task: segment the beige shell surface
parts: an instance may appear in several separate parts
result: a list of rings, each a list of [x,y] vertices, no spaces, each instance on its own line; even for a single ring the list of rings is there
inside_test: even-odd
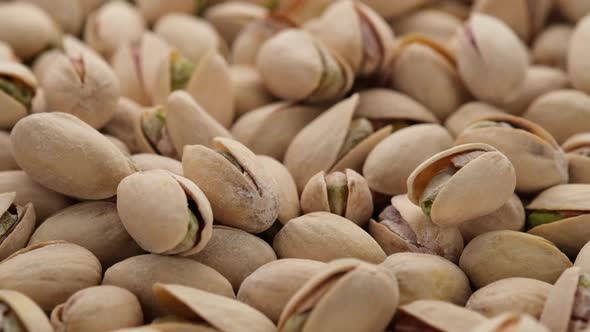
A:
[[[482,118],[492,115],[505,113],[501,110],[492,105],[482,102],[470,102],[463,105],[447,118],[445,122],[445,126],[454,137],[460,135],[463,130],[468,127],[474,122]]]
[[[538,322],[537,320],[530,316],[525,314],[507,313],[493,318],[475,327],[472,331],[475,332],[494,332],[502,330],[507,330],[514,332],[549,332],[550,330],[544,325]]]
[[[248,23],[264,18],[268,13],[268,9],[257,5],[244,2],[226,2],[209,7],[204,15],[205,19],[211,24],[213,25],[218,32],[224,39],[227,43],[231,45],[241,31]]]
[[[549,25],[537,35],[531,47],[532,58],[534,63],[555,67],[565,71],[567,66],[567,59],[570,40],[573,32],[573,26],[568,24],[558,23],[549,24]]]
[[[108,134],[104,134],[104,136],[116,146],[117,146],[118,149],[126,155],[130,155],[130,151],[126,144],[118,138]]]
[[[374,263],[380,263],[387,257],[378,244],[365,232],[359,227],[347,219],[327,212],[313,212],[289,221],[274,238],[273,247],[279,258],[302,258],[327,262],[337,258],[351,257]]]
[[[145,137],[141,137],[139,127],[141,115],[145,109],[134,101],[128,98],[122,96],[120,97],[112,118],[103,129],[104,133],[117,138],[123,142],[129,149],[131,153],[136,153],[141,151],[143,146],[145,143]]]
[[[373,133],[360,142],[338,160],[334,166],[329,170],[334,171],[343,171],[348,168],[356,171],[361,172],[364,163],[368,154],[373,150],[376,145],[391,134],[392,130],[392,126],[386,126]]]
[[[590,54],[590,47],[587,45],[590,40],[590,18],[584,18],[577,23],[572,33],[567,52],[567,68],[568,76],[573,87],[579,90],[587,93],[590,92],[590,77],[588,74],[588,65],[586,60]]]
[[[567,140],[563,142],[561,146],[564,151],[566,152],[570,152],[575,149],[589,145],[590,145],[590,133],[580,133],[571,136]]]
[[[274,177],[276,185],[275,190],[279,199],[279,213],[277,218],[282,224],[286,224],[288,221],[301,215],[298,191],[294,180],[287,168],[280,162],[270,157],[262,155],[258,155],[258,158],[264,166],[267,171]]]
[[[196,13],[198,8],[197,7],[198,4],[191,0],[160,1],[148,0],[138,0],[136,4],[142,15],[146,20],[148,24],[152,24],[158,20],[161,17],[169,13],[177,12],[188,13]]]
[[[132,155],[131,154],[131,158],[136,165],[141,171],[145,171],[159,169],[166,170],[179,176],[183,176],[182,163],[178,160],[163,156],[149,153],[141,153]]]
[[[9,307],[16,315],[24,327],[28,331],[51,332],[54,331],[47,317],[41,308],[27,296],[19,292],[11,290],[4,289],[0,291],[0,302]]]
[[[16,170],[20,169],[13,157],[11,144],[10,139],[10,132],[0,130],[0,171]]]
[[[29,203],[23,206],[16,206],[16,210],[18,219],[16,224],[7,230],[0,240],[0,260],[3,260],[11,255],[15,252],[25,247],[36,226],[36,217],[34,207],[32,203]],[[0,194],[0,216],[10,209],[11,205],[15,205],[16,192],[9,192]]]
[[[568,331],[569,325],[574,307],[575,294],[578,287],[579,279],[583,271],[578,267],[571,267],[563,272],[550,291],[542,314],[539,321],[549,328],[553,332],[564,332]]]
[[[569,259],[552,243],[541,237],[525,233],[507,230],[485,233],[475,238],[466,246],[460,259],[460,267],[469,277],[475,288],[480,288],[498,280],[513,277],[526,277],[551,283],[555,282],[563,271],[572,265]]]
[[[355,116],[360,117],[365,117],[369,119],[393,119],[408,120],[423,123],[435,123],[439,121],[434,114],[424,106],[415,100],[405,94],[388,89],[380,88],[373,88],[359,92],[359,98],[357,110],[355,112]]]
[[[457,29],[461,26],[462,22],[460,19],[449,13],[439,9],[428,9],[428,8],[405,15],[398,20],[390,21],[393,31],[399,36],[406,36],[412,34],[420,34],[439,43],[445,43],[452,39]]]
[[[270,94],[264,83],[260,74],[255,67],[243,65],[232,65],[230,68],[230,75],[232,83],[232,89],[234,96],[235,111],[236,117],[239,117],[246,113],[272,103],[276,101],[276,98]]]
[[[583,271],[581,272],[590,273],[590,245],[587,243],[579,252],[575,259],[574,266],[580,267]]]
[[[391,3],[389,0],[363,0],[363,2],[372,8],[385,18],[390,19],[397,18],[417,9],[422,6],[429,4],[433,0],[407,0],[407,1]]]
[[[565,156],[569,166],[569,183],[573,183],[590,184],[590,159],[585,156],[581,156],[577,154],[570,153],[566,153]]]
[[[405,315],[412,317],[437,330],[448,332],[456,332],[469,331],[479,324],[486,321],[485,317],[477,313],[451,303],[435,300],[418,300],[411,303],[401,306],[399,311]]]
[[[31,112],[22,104],[3,90],[0,90],[0,105],[3,109],[3,111],[0,115],[0,129],[10,129],[22,118]],[[19,63],[4,61],[0,65],[0,76],[11,78],[21,82],[34,89],[37,87],[37,80],[31,71],[25,66]]]
[[[590,240],[590,231],[588,231],[588,225],[590,225],[590,215],[579,215],[581,216],[572,217],[560,220],[550,223],[537,226],[529,230],[528,233],[542,237],[552,242],[564,253],[570,257],[575,257],[583,246]]]
[[[590,185],[580,184],[565,184],[552,187],[540,193],[532,202],[527,205],[527,209],[532,210],[563,210],[586,211],[590,210],[590,205],[587,200],[590,196]]]

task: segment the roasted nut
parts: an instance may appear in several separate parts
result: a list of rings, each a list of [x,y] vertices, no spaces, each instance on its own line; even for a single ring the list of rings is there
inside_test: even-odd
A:
[[[406,36],[414,34],[424,35],[423,36],[440,44],[444,44],[453,38],[457,29],[461,27],[462,21],[453,15],[442,10],[430,9],[425,9],[416,11],[391,22],[392,29],[399,36]]]
[[[238,117],[244,114],[272,103],[276,99],[270,93],[263,82],[259,72],[253,66],[238,65],[230,66],[230,76],[232,83],[232,89],[234,96],[235,112]]]
[[[505,113],[505,112],[489,104],[481,102],[470,102],[463,105],[447,118],[445,122],[445,126],[454,137],[460,135],[462,131],[471,125],[475,121],[488,116]]]
[[[24,206],[19,206],[15,204],[16,192],[0,193],[0,260],[3,260],[17,251],[25,247],[28,240],[35,227],[36,219],[35,212],[32,202]]]
[[[21,2],[29,2],[39,7],[48,14],[50,15],[53,20],[63,32],[75,35],[79,35],[81,31],[88,12],[91,8],[83,1],[61,0],[21,0]]]
[[[190,14],[198,13],[202,9],[201,6],[207,3],[202,1],[184,0],[167,1],[155,0],[138,0],[136,4],[143,16],[150,25],[157,21],[161,17],[169,13],[178,12]]]
[[[11,61],[18,62],[18,59],[14,53],[12,47],[8,44],[2,41],[0,41],[0,60],[3,61]]]
[[[588,58],[590,49],[588,46],[590,26],[590,18],[586,18],[579,21],[575,27],[569,43],[569,48],[567,51],[567,68],[570,81],[573,87],[583,92],[590,93],[590,76],[585,72],[586,64],[585,59]],[[578,3],[583,4],[579,0]]]
[[[3,329],[28,332],[36,331],[43,332],[49,332],[54,331],[42,309],[28,297],[21,293],[9,290],[0,290],[0,306],[2,309],[2,323],[1,325]]]
[[[126,155],[130,155],[130,151],[125,143],[119,139],[113,136],[106,134],[103,135],[116,146],[120,151]]]
[[[486,321],[485,317],[477,313],[447,302],[435,300],[418,300],[411,303],[401,306],[394,322],[394,331],[422,331],[445,332],[456,332],[469,331],[476,326]]]
[[[36,92],[37,82],[32,72],[26,67],[20,64],[12,62],[0,62],[0,106],[3,110],[0,114],[0,129],[11,129],[19,120],[27,115],[31,112],[32,102]],[[5,5],[0,4],[0,8]]]
[[[387,0],[363,0],[364,3],[371,7],[376,11],[382,16],[389,19],[397,18],[414,10],[420,7],[428,4],[434,2],[431,0],[410,0],[392,3]]]
[[[275,180],[276,185],[275,190],[278,196],[279,202],[279,211],[277,219],[281,224],[286,224],[288,221],[301,215],[299,200],[299,198],[296,185],[291,175],[285,166],[276,160],[270,157],[261,155],[257,157],[266,170]]]
[[[206,10],[204,16],[207,21],[214,26],[214,27],[227,43],[228,45],[232,45],[238,35],[249,23],[263,19],[268,14],[268,10],[261,6],[244,2],[224,2],[219,4],[212,6]]]
[[[167,157],[149,153],[142,153],[140,154],[136,154],[131,156],[131,158],[136,165],[139,170],[144,171],[159,169],[166,170],[179,176],[183,176],[182,165],[180,161]]]
[[[562,70],[566,70],[569,44],[573,30],[572,26],[565,24],[553,24],[548,26],[542,31],[538,35],[533,44],[531,50],[533,63],[555,67]]]
[[[562,147],[565,153],[565,156],[569,166],[569,183],[579,183],[590,184],[590,134],[586,133],[579,133],[572,136],[563,143]]]
[[[478,325],[471,331],[476,332],[501,332],[505,331],[518,332],[549,332],[545,325],[539,323],[532,317],[526,314],[506,313],[507,314],[500,315]]]
[[[557,6],[560,11],[570,22],[575,23],[584,18],[586,14],[590,12],[590,7],[588,3],[582,0],[557,0],[556,2]]]
[[[0,171],[18,170],[19,168],[15,161],[12,153],[12,149],[10,141],[10,133],[0,130]]]

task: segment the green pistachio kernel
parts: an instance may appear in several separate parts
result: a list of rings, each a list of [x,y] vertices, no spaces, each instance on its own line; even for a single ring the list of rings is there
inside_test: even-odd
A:
[[[325,52],[322,47],[316,46],[321,61],[323,66],[323,71],[318,85],[314,92],[308,99],[311,102],[322,102],[331,100],[338,96],[343,89],[346,82],[344,75],[344,71],[338,62],[330,55]]]
[[[157,150],[158,143],[162,140],[163,136],[162,131],[166,124],[166,116],[161,108],[154,108],[142,114],[141,121],[143,132],[147,139],[149,141],[153,148]]]
[[[578,286],[584,288],[589,289],[590,287],[590,274],[586,273],[582,273],[579,278],[579,281]]]
[[[302,313],[296,314],[290,317],[286,322],[284,326],[282,331],[285,332],[298,332],[302,331],[307,320],[309,318],[310,312],[308,312],[310,311]]]
[[[24,105],[27,110],[30,110],[32,102],[34,95],[34,91],[28,86],[21,82],[17,80],[12,80],[6,77],[0,77],[0,89],[13,98],[17,100],[20,104]]]
[[[270,10],[273,10],[277,8],[279,4],[279,0],[266,0],[264,4],[264,8],[265,7]]]
[[[411,126],[411,124],[409,121],[405,120],[395,120],[391,123],[392,127],[392,133],[407,127]]]
[[[432,197],[430,198],[420,202],[420,206],[424,214],[430,217],[433,203],[436,197]]]
[[[183,252],[188,250],[195,246],[195,243],[197,239],[197,234],[199,230],[199,223],[197,218],[189,206],[188,211],[188,215],[189,219],[187,232],[183,240],[177,245],[172,249],[166,252],[166,254],[174,254]]]
[[[4,236],[14,225],[18,220],[18,217],[15,210],[13,214],[10,210],[1,215],[0,218],[0,237]]]
[[[229,153],[224,151],[218,150],[216,150],[216,152],[223,156],[223,157],[231,163],[242,173],[244,172],[244,169],[243,168],[237,160]]]
[[[364,118],[360,118],[354,119],[351,123],[340,152],[338,158],[339,159],[351,150],[362,141],[369,136],[374,133],[374,130],[372,124],[368,119]]]
[[[348,187],[347,178],[345,174],[341,172],[335,172],[326,176],[325,179],[327,187],[328,203],[330,208],[330,212],[342,216],[346,213],[347,201],[349,192]]]
[[[564,218],[559,212],[551,211],[534,211],[528,216],[527,221],[527,225],[528,229],[534,228],[534,227],[554,222],[560,220]]]
[[[171,54],[170,65],[170,80],[171,91],[179,90],[180,89],[184,89],[188,83],[195,69],[195,65],[187,59],[174,52]]]

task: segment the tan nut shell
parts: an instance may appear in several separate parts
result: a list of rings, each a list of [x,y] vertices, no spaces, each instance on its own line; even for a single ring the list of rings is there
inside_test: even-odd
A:
[[[537,319],[541,316],[546,299],[552,286],[551,284],[538,280],[527,278],[505,278],[492,283],[474,292],[465,306],[467,308],[480,313],[489,318],[496,316],[502,313],[512,312],[531,315]]]
[[[129,149],[131,153],[137,153],[146,149],[146,138],[142,135],[139,127],[141,122],[141,115],[144,111],[144,108],[132,100],[125,97],[120,97],[112,118],[103,129],[105,133],[117,138],[123,142]]]
[[[460,259],[460,267],[469,277],[475,288],[480,288],[498,280],[513,277],[526,277],[551,283],[555,282],[561,273],[572,265],[568,257],[550,242],[541,237],[525,233],[508,230],[502,230],[485,233],[475,238],[466,246]]]
[[[392,3],[391,1],[387,0],[363,0],[364,3],[371,7],[376,11],[382,16],[389,19],[397,18],[428,4],[434,1],[430,0],[409,0],[396,2]]]
[[[197,289],[179,285],[156,283],[153,287],[154,293],[162,307],[163,307],[169,312],[189,318],[197,318],[205,322],[210,326],[221,332],[241,331],[256,332],[272,332],[276,331],[274,324],[260,312],[238,301],[225,297]]]
[[[25,247],[35,227],[36,221],[35,211],[32,203],[29,203],[24,206],[16,206],[18,220],[11,228],[6,230],[6,232],[0,240],[0,260],[3,260],[17,251]],[[16,192],[9,192],[0,194],[0,216],[7,212],[12,205],[15,204]]]
[[[0,129],[10,129],[22,118],[26,116],[29,112],[25,106],[2,90],[0,90],[0,107],[2,107],[2,112],[0,112]],[[0,76],[4,77],[13,78],[21,82],[34,89],[37,87],[37,80],[31,71],[25,66],[15,62],[4,62],[0,62]]]
[[[392,318],[398,305],[399,293],[395,277],[379,266],[369,264],[353,259],[341,259],[332,262],[321,268],[319,272],[310,278],[293,296],[289,301],[282,312],[278,326],[279,331],[284,331],[285,323],[292,316],[311,309],[301,332],[340,331],[348,329],[352,331],[380,331],[387,327]]]
[[[273,247],[279,258],[301,258],[327,262],[337,258],[351,257],[374,263],[380,263],[387,257],[376,242],[363,230],[348,219],[326,212],[314,212],[291,220],[284,226],[274,238]]]
[[[15,161],[12,153],[12,149],[10,141],[10,136],[9,132],[3,131],[0,130],[0,171],[18,170],[19,168]]]
[[[138,168],[139,170],[144,171],[159,169],[166,170],[179,176],[183,176],[182,163],[178,160],[163,156],[149,153],[141,153],[130,156],[131,158]]]
[[[453,15],[442,10],[432,9],[423,9],[404,16],[397,20],[391,22],[392,29],[397,35],[404,36],[415,34],[420,34],[439,43],[443,44],[449,41],[454,36],[455,32],[461,25],[462,21]]]
[[[37,304],[24,294],[15,291],[3,289],[4,290],[0,290],[0,302],[9,307],[16,315],[26,331],[53,332],[53,329],[47,317],[41,308]]]
[[[17,124],[11,132],[11,139],[15,158],[20,167],[33,179],[48,188],[67,195],[85,199],[103,199],[115,195],[118,183],[125,177],[135,172],[135,168],[131,161],[112,143],[96,130],[72,115],[65,113],[40,113],[28,116]]]
[[[101,201],[77,203],[58,212],[47,219],[34,231],[29,241],[29,245],[34,245],[43,242],[54,240],[63,240],[84,247],[93,253],[101,263],[102,267],[105,269],[116,263],[129,257],[141,254],[143,251],[130,236],[123,226],[118,215],[115,203]]]
[[[472,330],[472,332],[496,332],[500,331],[523,332],[549,332],[549,330],[542,324],[532,317],[525,314],[507,313],[493,318],[479,325]]]
[[[581,272],[590,273],[590,245],[587,243],[579,252],[575,259],[574,266],[580,267],[583,271]]]
[[[64,303],[57,306],[51,313],[51,321],[57,332],[96,332],[121,328],[137,326],[143,324],[143,316],[140,305],[136,297],[132,293],[125,289],[114,286],[94,286],[79,291],[74,294]]]
[[[307,281],[325,266],[325,263],[310,260],[300,259],[290,259],[286,258],[270,262],[258,268],[244,280],[237,295],[238,300],[249,305],[262,312],[274,322],[278,322],[282,311],[289,300]]]
[[[216,220],[225,225],[238,228],[253,233],[258,233],[268,229],[277,218],[279,210],[278,194],[274,191],[275,187],[275,181],[252,152],[244,146],[236,141],[230,139],[217,137],[213,141],[213,146],[232,155],[250,176],[252,181],[248,180],[238,169],[220,154],[201,145],[185,146],[183,158],[183,169],[185,176],[199,186],[204,192],[211,204]]]
[[[82,1],[60,0],[26,0],[20,2],[28,2],[34,4],[42,9],[51,16],[51,17],[63,32],[75,35],[79,35],[88,12],[91,8]]]
[[[125,143],[116,137],[113,136],[108,134],[104,134],[104,136],[116,146],[117,146],[118,149],[126,155],[130,155],[130,153],[129,149]]]
[[[559,24],[557,23],[549,25],[542,31],[537,36],[531,48],[532,57],[533,63],[555,67],[565,71],[567,68],[567,61],[569,45],[573,30],[573,26],[566,24]]]
[[[186,323],[180,322],[168,322],[164,323],[158,323],[132,328],[118,329],[111,332],[219,332],[218,330],[201,324]]]
[[[172,283],[201,289],[206,291],[233,298],[234,294],[230,283],[220,273],[209,267],[188,258],[156,255],[142,255],[129,258],[112,266],[105,272],[102,284],[119,286],[128,290],[135,294],[141,303],[144,314],[147,321],[164,314],[163,308],[159,307],[152,291],[152,285],[157,282]]]
[[[453,156],[472,151],[485,151],[483,154],[473,160],[456,172],[440,191],[433,202],[430,216],[433,222],[440,225],[457,225],[465,221],[491,213],[505,204],[514,192],[516,181],[515,171],[510,162],[503,154],[486,144],[479,144],[475,143],[457,146],[434,155],[416,168],[408,178],[408,197],[414,204],[419,205],[421,195],[431,179],[444,164],[444,160]],[[482,179],[481,174],[487,174]]]
[[[301,215],[299,197],[296,185],[290,173],[284,165],[278,161],[268,156],[259,155],[258,158],[266,170],[275,180],[276,185],[275,190],[279,199],[279,211],[277,219],[282,224],[286,224],[288,221]]]
[[[460,135],[462,131],[476,121],[487,116],[499,114],[503,114],[503,111],[489,104],[481,102],[470,102],[463,105],[447,118],[445,122],[445,126],[454,137]]]
[[[432,327],[433,331],[450,332],[458,332],[469,331],[479,324],[486,321],[485,317],[477,313],[448,302],[436,300],[418,300],[411,303],[399,307],[400,315],[405,315],[413,318],[428,326]]]
[[[261,6],[244,2],[225,2],[223,3],[217,4],[208,8],[204,15],[205,19],[212,25],[229,45],[232,44],[242,29],[252,22],[263,18],[268,14],[268,10]]]
[[[230,58],[233,64],[255,66],[258,53],[262,46],[270,39],[283,30],[295,26],[295,23],[281,15],[275,15],[271,13],[258,20],[254,20],[245,25],[236,37],[231,46],[231,51]]]
[[[437,123],[438,121],[435,115],[427,108],[415,100],[405,94],[388,89],[382,88],[374,88],[364,90],[358,93],[359,97],[358,106],[354,114],[359,117],[365,117],[369,119],[382,120],[386,119],[403,120],[409,120],[410,122],[427,123]]]
[[[566,152],[565,157],[568,162],[569,168],[569,183],[577,183],[590,184],[590,159],[586,156],[571,152],[573,150],[590,145],[590,133],[580,133],[572,136],[562,144],[562,149]]]
[[[540,319],[541,323],[548,327],[551,332],[567,332],[571,318],[574,305],[575,295],[581,274],[584,273],[580,267],[571,267],[563,272],[549,292],[543,312]]]
[[[230,75],[232,83],[232,90],[234,95],[235,111],[237,118],[244,114],[269,104],[275,101],[275,97],[271,95],[263,82],[259,72],[255,67],[243,65],[234,65],[230,67]]]
[[[171,1],[149,0],[138,0],[136,4],[143,16],[150,25],[155,22],[161,17],[169,13],[180,12],[192,14],[197,12],[197,7],[198,3],[192,0],[179,0]]]
[[[588,65],[586,61],[590,55],[590,47],[588,47],[588,42],[590,39],[590,18],[586,17],[579,21],[575,27],[570,39],[569,48],[567,52],[567,69],[569,78],[572,85],[576,89],[586,93],[590,93],[590,77],[587,72]]]
[[[62,241],[48,241],[24,248],[16,252],[0,263],[0,288],[18,291],[28,296],[40,306],[44,311],[49,312],[57,305],[65,301],[76,291],[99,284],[101,277],[101,265],[93,254],[80,246]]]

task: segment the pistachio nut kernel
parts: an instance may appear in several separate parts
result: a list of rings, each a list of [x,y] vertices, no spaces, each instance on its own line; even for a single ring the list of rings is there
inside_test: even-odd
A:
[[[202,219],[194,201],[189,200],[188,215],[188,226],[186,234],[183,240],[172,249],[164,252],[164,254],[176,254],[184,252],[193,248],[198,241],[200,236],[199,232],[200,228],[199,225]]]
[[[348,187],[348,182],[345,174],[341,172],[335,172],[328,174],[325,178],[327,188],[328,202],[330,209],[332,213],[340,215],[344,215],[345,213],[349,190]]]
[[[186,87],[196,67],[195,64],[188,59],[182,56],[175,51],[170,53],[170,86],[172,91],[183,89]]]
[[[538,210],[530,213],[527,218],[527,229],[531,229],[537,226],[547,224],[564,219],[579,216],[587,213],[588,212],[576,211],[554,211]]]
[[[145,111],[141,116],[141,125],[143,133],[151,148],[155,151],[165,156],[173,158],[177,158],[177,153],[171,141],[166,125],[166,115],[161,107],[156,107]]]
[[[5,93],[15,99],[27,109],[29,112],[31,108],[32,101],[35,95],[35,89],[31,86],[22,81],[17,79],[16,77],[12,77],[4,75],[0,75],[0,89]]]
[[[7,211],[3,213],[0,217],[0,239],[4,239],[10,232],[18,222],[19,218],[16,206],[12,204]]]

